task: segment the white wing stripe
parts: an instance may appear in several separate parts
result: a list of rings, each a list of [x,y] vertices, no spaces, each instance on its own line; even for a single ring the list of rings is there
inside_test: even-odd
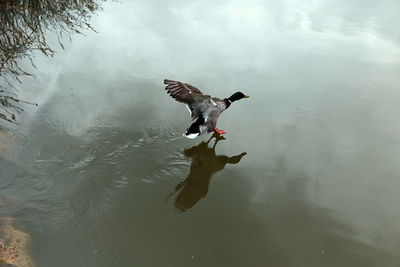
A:
[[[189,106],[190,105],[185,105],[187,108],[190,114],[190,116],[192,116],[192,112]]]

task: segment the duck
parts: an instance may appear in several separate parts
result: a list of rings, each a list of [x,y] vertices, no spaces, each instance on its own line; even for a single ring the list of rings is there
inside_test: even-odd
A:
[[[237,101],[244,98],[249,98],[249,96],[239,92],[234,93],[230,97],[221,99],[204,94],[196,87],[187,83],[168,79],[164,79],[165,89],[170,96],[177,101],[186,105],[189,111],[192,120],[191,124],[187,129],[183,135],[189,139],[193,139],[203,134],[213,132],[221,135],[227,133],[224,131],[216,128],[217,121],[222,112],[229,108],[233,102]]]

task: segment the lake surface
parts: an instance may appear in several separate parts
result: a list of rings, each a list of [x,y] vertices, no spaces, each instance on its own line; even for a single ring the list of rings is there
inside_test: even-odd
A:
[[[31,237],[31,255],[37,266],[350,266],[400,266],[400,123],[400,62],[399,1],[256,1],[151,1],[105,2],[90,22],[95,31],[85,30],[83,35],[75,34],[59,48],[56,36],[49,31],[47,39],[56,51],[54,58],[36,53],[34,77],[21,77],[20,97],[40,105],[24,107],[25,111],[19,115],[19,125],[12,126],[15,138],[0,162],[0,216],[12,216]],[[187,82],[214,96],[227,97],[239,90],[251,97],[236,102],[220,117],[217,127],[226,131],[225,140],[210,139],[210,134],[190,141],[182,136],[190,121],[185,105],[176,102],[164,92],[163,78]],[[29,68],[29,61],[20,63]]]

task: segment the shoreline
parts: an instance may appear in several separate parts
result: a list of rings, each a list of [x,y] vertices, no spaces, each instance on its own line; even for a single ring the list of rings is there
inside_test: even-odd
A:
[[[0,217],[0,263],[4,263],[9,264],[12,266],[25,267],[33,267],[35,266],[32,260],[32,258],[29,252],[30,242],[30,238],[29,234],[20,230],[16,228],[15,223],[15,219],[8,217]]]

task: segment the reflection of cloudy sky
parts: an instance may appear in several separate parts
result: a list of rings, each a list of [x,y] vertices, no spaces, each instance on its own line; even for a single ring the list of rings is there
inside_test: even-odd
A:
[[[262,68],[271,56],[286,52],[302,52],[330,54],[375,62],[396,62],[399,55],[399,44],[394,42],[398,36],[396,27],[391,27],[396,20],[400,6],[394,2],[360,2],[352,5],[345,2],[315,1],[295,4],[273,1],[266,3],[262,1],[206,2],[185,4],[179,3],[162,4],[152,1],[121,4],[111,13],[99,17],[97,24],[101,33],[110,37],[107,43],[114,46],[117,52],[125,51],[125,55],[130,59],[142,60],[146,61],[146,66],[163,71],[165,66],[159,63],[174,63],[188,72],[196,68],[225,65],[235,68],[249,64]],[[183,62],[187,62],[186,66],[182,67]]]
[[[44,60],[43,67],[39,66],[42,60],[38,59],[38,78],[42,74],[47,77],[46,70],[48,65],[52,66],[48,72],[54,77],[57,68],[62,68],[64,73],[76,72],[84,69],[87,73],[101,79],[114,79],[116,75],[129,76],[151,79],[161,79],[167,76],[174,78],[182,77],[193,82],[202,81],[204,85],[220,87],[218,80],[224,79],[228,86],[235,86],[241,79],[231,79],[247,73],[262,75],[275,75],[276,69],[285,64],[295,66],[306,59],[311,64],[317,65],[316,57],[328,57],[332,61],[338,58],[343,58],[349,61],[372,63],[398,63],[400,57],[399,34],[395,25],[400,9],[400,3],[395,1],[317,1],[312,1],[238,1],[207,1],[195,2],[167,1],[127,1],[122,3],[106,2],[103,11],[98,13],[93,19],[93,26],[99,33],[88,32],[86,37],[74,35],[65,52],[60,51],[53,61]],[[204,79],[217,78],[208,84]],[[223,93],[230,93],[231,89],[226,89]]]
[[[284,50],[304,51],[352,57],[368,61],[389,62],[396,61],[399,55],[398,32],[394,25],[400,8],[400,4],[394,1],[361,1],[351,4],[344,1],[307,1],[295,4],[285,1],[275,2],[254,1],[246,2],[241,1],[225,2],[204,1],[195,3],[157,3],[160,1],[136,1],[124,3],[106,3],[104,12],[99,14],[93,21],[100,35],[91,35],[84,41],[72,46],[77,49],[83,45],[105,51],[104,57],[99,57],[98,60],[116,60],[110,57],[118,54],[118,58],[129,60],[164,71],[165,65],[159,63],[179,63],[180,67],[188,71],[194,68],[193,63],[199,68],[216,64],[241,65],[258,63],[272,55],[276,55],[277,46]],[[114,49],[115,55],[108,52],[111,45]],[[181,66],[184,61],[188,62],[185,68]]]
[[[226,96],[236,89],[246,90],[251,96],[256,90],[267,87],[266,97],[278,97],[277,91],[287,96],[295,90],[310,90],[314,87],[322,93],[321,84],[332,83],[341,88],[354,86],[354,79],[361,79],[358,85],[363,84],[363,76],[375,77],[376,73],[371,73],[371,67],[398,64],[400,56],[399,36],[395,25],[400,3],[393,1],[361,1],[349,3],[345,1],[277,1],[210,1],[192,2],[170,1],[128,1],[120,3],[109,1],[104,4],[104,10],[93,17],[93,26],[99,33],[87,31],[85,36],[73,35],[71,44],[67,42],[65,51],[60,50],[54,58],[37,58],[36,80],[26,79],[27,89],[22,91],[28,94],[27,98],[42,104],[56,89],[74,89],[91,97],[96,104],[87,107],[93,112],[116,102],[126,100],[126,95],[114,94],[111,102],[109,91],[123,87],[126,92],[132,82],[137,79],[152,83],[155,89],[164,77],[187,80],[203,88],[209,88],[219,96]],[[157,94],[140,92],[148,97],[163,101],[168,101]],[[390,84],[397,80],[390,77]]]
[[[219,149],[229,155],[244,151],[249,152],[241,166],[251,166],[248,171],[258,177],[254,201],[262,201],[267,197],[270,184],[263,179],[266,172],[273,172],[273,164],[290,169],[288,174],[301,172],[309,178],[309,193],[320,204],[338,211],[345,221],[367,230],[371,238],[388,238],[393,232],[399,233],[399,208],[386,203],[398,203],[399,145],[400,129],[398,123],[400,93],[397,89],[399,83],[400,39],[398,24],[400,1],[322,1],[158,1],[105,2],[103,11],[93,17],[93,26],[99,33],[87,31],[85,36],[74,35],[64,51],[59,51],[53,59],[37,58],[36,80],[26,79],[24,93],[41,105],[38,112],[42,116],[86,127],[106,113],[133,125],[141,119],[146,120],[150,117],[176,124],[176,131],[188,122],[182,107],[171,102],[162,90],[162,79],[166,77],[188,81],[218,96],[229,95],[235,89],[243,88],[251,97],[249,102],[238,105],[223,115],[222,128],[234,133]],[[379,230],[377,225],[382,225],[391,231]],[[244,114],[246,119],[236,122]],[[227,144],[236,144],[232,149]]]

